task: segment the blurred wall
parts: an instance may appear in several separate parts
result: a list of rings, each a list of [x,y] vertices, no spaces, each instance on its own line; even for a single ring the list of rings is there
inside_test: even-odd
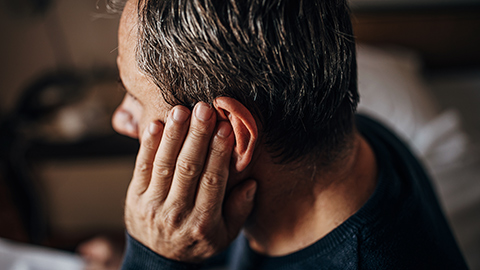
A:
[[[62,0],[52,1],[44,13],[35,13],[30,10],[31,5],[25,0],[1,0],[0,5],[0,35],[2,42],[0,42],[0,115],[12,109],[18,98],[21,91],[31,80],[52,69],[63,67],[89,68],[97,66],[115,66],[117,41],[116,37],[118,24],[118,17],[111,15],[109,20],[106,15],[104,1],[94,0]]]
[[[412,49],[421,55],[423,61],[428,68],[433,69],[472,68],[480,66],[480,34],[480,0],[407,0],[403,1],[397,0],[380,1],[376,0],[350,0],[353,13],[352,22],[354,26],[354,31],[357,41],[379,46],[389,46],[394,45]]]
[[[478,5],[480,1],[476,0],[349,0],[350,5],[355,8],[357,7],[365,9],[366,8],[395,8],[412,8],[427,7],[431,8],[453,6],[463,5],[466,6]]]
[[[118,15],[107,14],[104,0],[0,0],[0,117],[10,112],[19,100],[23,89],[44,74],[56,70],[76,70],[81,71],[107,67],[116,70]],[[50,228],[54,234],[62,233],[71,235],[98,230],[120,230],[123,234],[123,203],[126,190],[133,168],[134,156],[121,156],[117,157],[104,157],[78,158],[65,161],[61,157],[35,160],[34,167],[34,181],[38,181]],[[116,83],[113,79],[111,84],[97,86],[91,95],[109,97],[101,99],[117,103],[111,106],[116,106],[122,92],[118,91]],[[88,115],[83,107],[75,105],[69,110],[81,115]],[[43,11],[35,9],[33,3],[49,3]],[[110,128],[110,120],[106,118],[105,125]],[[70,124],[76,118],[67,118]]]

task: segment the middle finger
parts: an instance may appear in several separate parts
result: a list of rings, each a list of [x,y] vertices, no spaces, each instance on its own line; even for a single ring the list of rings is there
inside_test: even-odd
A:
[[[166,205],[184,205],[191,208],[194,204],[199,177],[203,170],[204,165],[210,142],[216,122],[215,110],[205,103],[201,102],[194,107],[190,127],[188,133],[177,160],[174,178],[171,188],[166,201]]]

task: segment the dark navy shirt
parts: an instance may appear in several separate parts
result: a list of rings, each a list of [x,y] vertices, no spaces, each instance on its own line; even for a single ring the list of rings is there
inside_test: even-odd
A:
[[[127,247],[122,269],[207,269],[215,262],[221,262],[230,269],[238,270],[251,269],[277,270],[282,269],[449,269],[467,269],[466,264],[443,214],[430,182],[423,168],[404,143],[383,126],[369,118],[359,115],[356,120],[357,128],[371,146],[375,154],[379,171],[377,186],[372,196],[362,208],[338,227],[317,242],[301,250],[285,256],[277,257],[269,257],[258,254],[249,247],[248,242],[242,234],[222,256],[203,266],[182,263],[163,258],[127,235]]]

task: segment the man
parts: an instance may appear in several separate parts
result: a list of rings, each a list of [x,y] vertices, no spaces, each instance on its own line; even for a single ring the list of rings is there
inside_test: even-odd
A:
[[[141,143],[132,180],[127,194],[125,214],[128,244],[123,269],[193,269],[223,263],[232,269],[464,269],[465,264],[436,200],[424,171],[405,146],[388,131],[372,120],[354,115],[357,102],[355,48],[347,5],[343,0],[281,1],[233,0],[225,1],[175,0],[169,1],[129,0],[124,7],[119,29],[119,53],[117,61],[122,82],[127,92],[112,121],[117,132],[139,139]]]

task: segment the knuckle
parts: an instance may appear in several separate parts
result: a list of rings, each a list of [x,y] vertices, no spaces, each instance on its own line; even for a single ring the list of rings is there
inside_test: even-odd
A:
[[[219,172],[205,172],[203,176],[202,177],[201,182],[202,188],[204,188],[210,190],[219,190],[222,188],[221,181],[222,179],[226,179],[227,177],[226,175]]]
[[[182,176],[190,178],[198,177],[202,169],[202,165],[200,163],[187,160],[183,159],[179,160],[178,160],[176,165],[178,173]]]
[[[210,153],[212,156],[225,157],[230,155],[231,150],[228,148],[221,144],[216,144],[210,148]]]
[[[174,170],[175,170],[173,166],[170,166],[166,165],[160,161],[156,161],[154,167],[155,165],[155,169],[154,172],[156,177],[163,178],[172,178],[174,174]]]
[[[193,225],[191,229],[190,234],[193,239],[201,240],[208,239],[210,231],[209,227],[206,223],[202,222],[197,222],[197,223]]]
[[[173,228],[175,229],[180,227],[182,219],[180,215],[169,213],[171,214],[167,214],[164,218],[164,224],[169,228]]]
[[[216,205],[214,203],[210,203],[208,204],[207,204],[200,206],[197,207],[196,212],[197,220],[200,222],[209,221],[212,216],[213,212],[214,213]]]
[[[148,149],[149,150],[156,150],[156,144],[154,140],[150,138],[147,139],[142,142],[144,148]]]
[[[183,208],[181,207],[178,202],[177,204],[166,210],[163,216],[163,222],[167,228],[177,229],[180,228],[183,223],[185,219],[186,215],[185,211],[180,211],[178,210]]]
[[[164,133],[164,137],[163,138],[164,140],[172,142],[173,141],[180,141],[182,138],[181,133],[179,131],[170,129]]]
[[[141,162],[137,164],[136,168],[136,172],[142,174],[144,174],[150,172],[152,168],[152,164],[151,163]]]
[[[192,126],[189,132],[192,137],[201,139],[204,138],[210,137],[211,133],[211,131],[209,125],[202,125],[198,126],[194,125],[196,126]]]
[[[144,220],[155,220],[158,213],[158,205],[157,203],[153,201],[149,201],[143,205],[141,212],[141,218]]]
[[[158,213],[158,204],[153,202],[142,202],[144,203],[140,203],[134,208],[128,207],[128,202],[125,207],[126,208],[125,215],[125,220],[132,223],[138,223],[138,221],[142,221],[140,223],[144,224],[148,224],[155,220]]]

